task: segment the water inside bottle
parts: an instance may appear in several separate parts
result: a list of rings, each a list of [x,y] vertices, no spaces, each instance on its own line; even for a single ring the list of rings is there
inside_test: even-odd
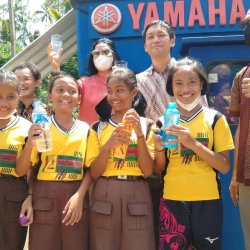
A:
[[[170,140],[174,139],[178,139],[178,137],[174,135],[170,134],[166,134],[165,131],[162,137],[162,143],[164,148],[178,148],[178,143],[173,142]],[[180,118],[179,114],[168,114],[166,121],[165,119],[166,128],[167,128],[171,125],[177,125],[179,124],[179,120]]]
[[[36,141],[37,150],[40,152],[46,152],[51,150],[52,148],[52,140],[50,135],[50,131],[49,129],[45,129],[43,134],[41,138],[37,138]]]

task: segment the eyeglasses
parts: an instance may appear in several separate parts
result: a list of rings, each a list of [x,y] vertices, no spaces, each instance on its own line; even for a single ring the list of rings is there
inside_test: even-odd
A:
[[[104,48],[100,50],[93,50],[91,53],[94,59],[95,58],[97,58],[101,53],[101,55],[112,56],[113,51],[111,49],[107,48]]]

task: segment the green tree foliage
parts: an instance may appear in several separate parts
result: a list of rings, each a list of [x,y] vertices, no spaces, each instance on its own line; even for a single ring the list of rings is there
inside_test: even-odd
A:
[[[27,5],[24,0],[15,0],[14,10],[15,16],[15,23],[17,34],[17,50],[19,51],[24,48],[30,43],[37,38],[40,34],[38,30],[31,30],[31,26],[30,23],[34,25],[39,21],[47,22],[51,25],[58,20],[72,8],[69,0],[45,0],[39,11],[35,11],[35,15],[31,15],[27,10]],[[6,19],[0,19],[0,67],[11,59],[11,52],[9,22],[6,16]],[[73,76],[74,78],[78,79],[77,55],[75,54],[66,62],[61,65],[61,70],[66,72]],[[36,92],[36,97],[42,101],[42,102],[47,103],[47,98],[49,86],[51,80],[51,76],[47,76],[42,82],[42,83]],[[0,11],[8,12],[8,8],[7,4],[3,5],[0,5]],[[78,114],[76,110],[75,115]]]
[[[9,24],[8,20],[4,19],[0,19],[0,67],[10,60],[11,58],[11,51],[10,34]]]
[[[0,28],[1,40],[4,41],[10,41],[10,32],[9,21],[5,19],[2,19],[0,22]]]
[[[38,37],[40,34],[39,30],[35,30],[32,28],[31,30],[31,24],[35,23],[34,19],[30,12],[26,11],[27,9],[27,5],[24,1],[20,0],[15,0],[14,7],[13,5],[15,20],[15,25],[16,37],[17,47],[22,48],[24,48]],[[8,15],[0,19],[0,39],[1,43],[10,42],[10,31]],[[7,4],[5,4],[0,6],[0,10],[5,11],[3,12],[8,13],[8,8]]]
[[[20,0],[15,0],[14,8],[15,22],[16,32],[17,44],[23,48],[27,47],[33,40],[37,38],[40,34],[39,30],[35,30],[31,29],[31,26],[35,24],[34,19],[30,12],[23,10],[27,10],[27,2],[25,5],[24,1]]]
[[[79,75],[78,77],[78,65],[77,54],[75,54],[64,63],[62,64],[61,69],[62,71],[66,72],[72,76],[76,79],[78,79]]]
[[[37,22],[41,21],[46,23],[46,22],[50,25],[59,20],[61,16],[67,13],[72,7],[69,0],[45,0],[43,5],[41,7],[42,9],[38,11],[37,10],[33,16],[28,10],[28,1],[22,0],[14,0],[14,6],[15,26],[16,34],[17,46],[24,48],[26,47],[40,35],[39,29],[34,29]],[[8,15],[3,15],[2,19],[0,16],[0,42],[5,42],[10,41],[10,31],[9,24]],[[8,4],[0,4],[0,13],[8,13]]]
[[[0,68],[11,59],[11,45],[10,41],[1,41],[0,44]],[[19,52],[23,49],[19,46],[17,46],[17,52]]]
[[[60,19],[61,18],[61,14],[55,9],[50,7],[46,8],[46,6],[42,5],[42,10],[35,11],[35,15],[38,16],[38,21],[45,22],[52,24],[56,21]]]
[[[62,15],[67,13],[72,8],[71,4],[69,0],[45,0],[44,5],[47,8],[45,9],[52,8],[58,10],[58,12],[62,14]]]
[[[1,42],[0,45],[0,67],[10,60],[11,56],[11,46],[10,42],[6,41],[8,42],[5,41],[3,42]]]
[[[34,13],[38,16],[38,17],[40,21],[44,22],[44,21],[52,24],[53,23],[61,18],[61,16],[67,13],[72,7],[69,0],[55,0],[57,1],[51,0],[45,0],[42,6],[41,5],[42,10],[39,10]]]

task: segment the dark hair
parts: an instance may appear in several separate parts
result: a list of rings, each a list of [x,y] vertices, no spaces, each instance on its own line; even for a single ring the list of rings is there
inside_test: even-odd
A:
[[[159,25],[164,28],[165,28],[169,35],[170,39],[175,38],[175,33],[173,27],[168,23],[161,20],[155,20],[147,24],[142,33],[142,37],[145,44],[146,39],[146,35],[148,30],[150,27]]]
[[[21,70],[27,68],[30,70],[35,80],[40,80],[41,78],[41,73],[36,65],[31,63],[25,62],[21,64],[16,66],[16,67],[13,68],[12,72],[15,72],[17,70]]]
[[[202,84],[201,91],[201,95],[205,95],[208,91],[209,84],[208,81],[207,76],[200,62],[189,57],[185,57],[173,63],[169,72],[168,78],[167,80],[166,89],[167,93],[171,96],[174,96],[173,92],[172,83],[174,73],[180,69],[185,66],[191,66],[193,71],[197,73]]]
[[[91,51],[95,49],[96,45],[103,43],[107,45],[113,52],[113,66],[115,62],[116,61],[120,59],[120,58],[115,47],[115,45],[113,41],[107,38],[101,38],[94,42],[92,47]],[[94,64],[93,57],[90,51],[88,62],[88,68],[89,74],[90,76],[94,75],[98,73],[98,70],[96,68]]]
[[[232,79],[230,66],[227,64],[219,64],[217,65],[213,68],[212,69],[210,72],[211,73],[216,73],[218,77],[218,81],[221,88],[225,82],[226,83],[230,84],[230,83]]]
[[[1,69],[0,72],[0,83],[7,82],[7,83],[16,87],[17,93],[20,93],[20,82],[17,76],[12,72]]]
[[[70,79],[74,81],[76,84],[78,88],[78,93],[81,94],[80,86],[79,85],[75,78],[68,74],[62,71],[58,72],[55,76],[54,75],[50,83],[49,89],[49,93],[51,93],[54,86],[56,80],[63,78],[65,78],[65,77]]]
[[[107,82],[107,85],[111,79],[116,78],[122,81],[132,90],[137,87],[137,81],[135,73],[131,70],[126,68],[118,68],[114,70],[108,75],[106,82]],[[111,114],[111,107],[108,102],[106,96],[96,107],[96,111],[98,115],[99,115],[101,120],[108,120]],[[132,103],[132,106],[140,116],[145,116],[145,110],[147,106],[146,100],[142,94],[138,91],[138,92],[134,99]]]

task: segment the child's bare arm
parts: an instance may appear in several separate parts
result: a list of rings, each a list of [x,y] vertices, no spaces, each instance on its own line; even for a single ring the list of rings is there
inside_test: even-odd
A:
[[[73,225],[76,223],[78,223],[82,216],[83,206],[83,201],[86,194],[90,186],[93,181],[89,173],[89,171],[86,171],[84,175],[83,179],[79,188],[75,194],[71,197],[64,208],[63,213],[65,216],[62,221],[62,223],[64,223],[67,225]]]
[[[41,135],[42,131],[41,127],[40,126],[36,124],[32,124],[29,130],[28,138],[24,148],[21,154],[18,158],[16,164],[16,173],[20,176],[26,175],[28,171],[31,167],[31,163],[30,161],[32,150],[35,144],[35,139],[33,138],[37,138]]]

